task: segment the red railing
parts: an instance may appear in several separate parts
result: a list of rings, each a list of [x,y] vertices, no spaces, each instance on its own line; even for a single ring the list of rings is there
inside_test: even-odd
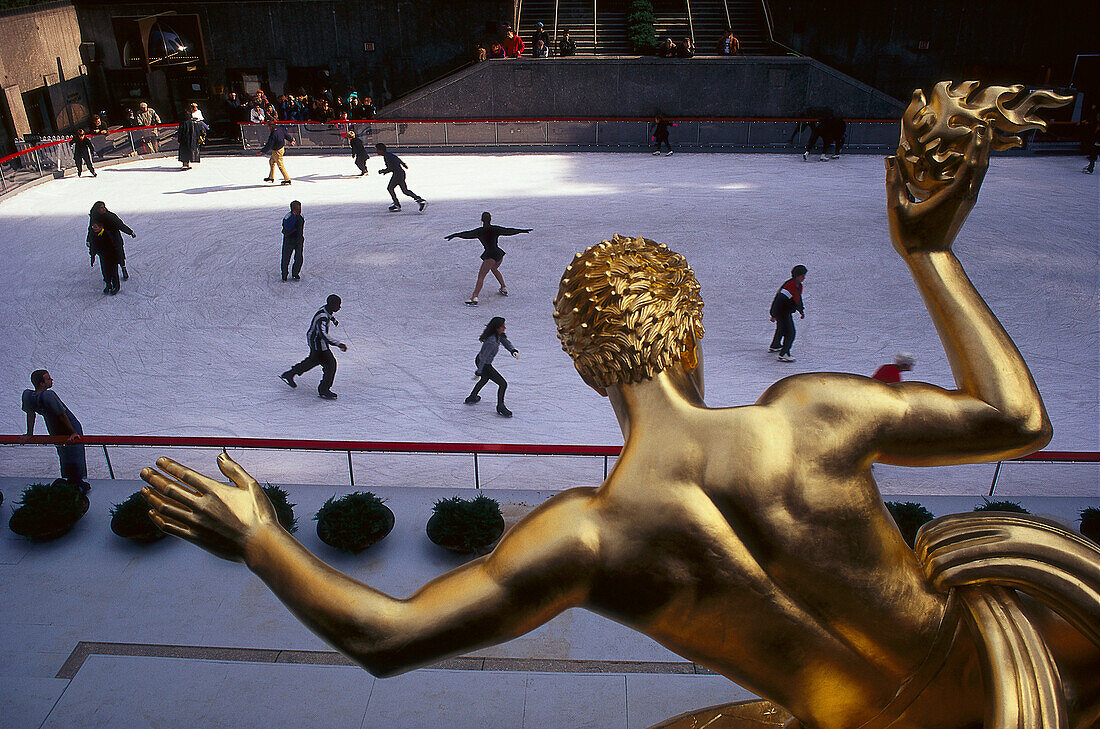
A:
[[[604,478],[608,474],[609,459],[619,455],[622,446],[569,444],[507,444],[395,441],[370,441],[200,436],[124,436],[84,435],[79,442],[84,445],[102,447],[111,478],[115,478],[107,447],[174,447],[323,451],[347,453],[349,474],[352,486],[354,482],[351,455],[358,452],[393,453],[445,454],[473,455],[475,488],[480,488],[478,455],[569,456],[603,457],[604,463]],[[1039,451],[1008,461],[1013,462],[1100,463],[1100,452],[1082,451]],[[22,436],[0,434],[0,446],[35,445],[61,445],[67,441],[64,436],[33,436],[25,442]],[[993,495],[1003,462],[998,460],[989,494]]]

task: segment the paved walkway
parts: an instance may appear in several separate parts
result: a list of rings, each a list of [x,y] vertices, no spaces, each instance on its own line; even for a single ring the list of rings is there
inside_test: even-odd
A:
[[[52,543],[30,544],[3,528],[0,544],[0,727],[250,727],[330,727],[408,729],[436,726],[477,729],[568,729],[572,727],[640,729],[688,710],[752,697],[749,693],[626,628],[585,611],[571,610],[522,638],[393,678],[377,679],[349,663],[299,624],[259,581],[240,565],[223,562],[174,538],[143,547],[117,538],[109,529],[109,508],[141,486],[136,481],[95,481],[90,512],[69,535]],[[433,501],[456,490],[430,489],[379,490],[398,519],[388,538],[359,556],[340,555],[318,541],[311,517],[328,497],[348,491],[346,487],[290,486],[300,527],[296,537],[333,566],[392,594],[406,596],[426,581],[465,561],[430,544],[423,532]],[[1035,498],[1019,500],[1035,513],[1068,521],[1096,499]],[[550,495],[548,491],[486,491],[500,501],[510,524]],[[921,500],[937,515],[971,508],[979,497],[925,497]],[[5,499],[0,516],[5,525],[26,479],[0,479]]]

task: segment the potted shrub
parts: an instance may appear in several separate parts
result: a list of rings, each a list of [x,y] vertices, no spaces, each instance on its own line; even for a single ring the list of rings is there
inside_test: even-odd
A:
[[[16,508],[9,521],[9,527],[15,533],[35,541],[45,541],[57,538],[68,532],[87,511],[89,507],[89,500],[79,487],[58,478],[51,484],[31,484],[23,492]]]
[[[337,499],[333,496],[319,509],[314,518],[317,522],[317,535],[321,541],[338,550],[356,554],[379,541],[389,534],[395,523],[394,513],[384,505],[384,500],[372,493],[356,491]]]
[[[458,496],[437,501],[426,527],[427,535],[432,542],[458,554],[466,554],[484,550],[496,542],[504,532],[505,525],[498,501],[480,495],[472,500],[465,500]]]
[[[153,522],[149,516],[150,507],[139,490],[129,496],[124,502],[112,506],[110,510],[111,517],[111,530],[117,535],[143,544],[155,542],[167,536],[165,532],[161,531]]]
[[[1100,544],[1100,508],[1092,507],[1087,507],[1080,512],[1080,532],[1086,537]]]
[[[915,538],[921,526],[934,518],[933,514],[921,504],[913,502],[886,502],[885,504],[907,544],[912,548],[915,542]]]
[[[1008,512],[1024,514],[1029,514],[1030,512],[1019,504],[1015,502],[1005,500],[999,501],[991,501],[987,498],[983,498],[983,503],[974,508],[974,512],[991,511]]]
[[[261,487],[273,506],[279,523],[287,532],[294,533],[297,529],[297,521],[294,511],[295,504],[289,502],[287,492],[280,487],[268,483]]]

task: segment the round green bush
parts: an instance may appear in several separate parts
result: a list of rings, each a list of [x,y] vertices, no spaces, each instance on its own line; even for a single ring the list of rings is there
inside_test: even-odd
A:
[[[77,486],[59,479],[50,484],[31,484],[23,492],[17,506],[9,521],[9,528],[15,533],[35,541],[44,541],[60,537],[69,531],[87,511],[89,507],[89,501]]]
[[[139,543],[149,543],[157,541],[168,535],[161,531],[149,517],[150,506],[145,500],[140,491],[129,496],[126,500],[119,504],[113,505],[110,510],[111,518],[111,530],[117,535],[123,538],[127,538]]]
[[[294,533],[297,529],[297,519],[294,513],[295,504],[289,502],[287,492],[280,487],[269,483],[261,487],[273,506],[279,523],[288,533]]]
[[[390,534],[395,522],[393,512],[384,505],[384,500],[372,493],[356,491],[337,499],[333,496],[319,509],[314,518],[317,522],[317,533],[320,540],[340,551],[358,553]]]
[[[1092,507],[1087,507],[1081,511],[1079,515],[1080,523],[1080,532],[1086,537],[1099,544],[1100,544],[1100,508]]]
[[[983,503],[974,508],[975,512],[993,511],[1019,513],[1020,514],[1029,514],[1030,512],[1018,503],[1006,500],[998,501],[991,501],[987,498],[983,498]]]
[[[436,502],[426,528],[429,539],[442,547],[461,554],[466,554],[481,550],[495,543],[503,533],[505,526],[499,503],[490,498],[480,495],[472,500],[466,500],[456,496],[448,499],[442,499]]]
[[[913,548],[916,536],[921,526],[934,518],[933,514],[921,504],[914,502],[886,502],[885,504],[907,544]]]

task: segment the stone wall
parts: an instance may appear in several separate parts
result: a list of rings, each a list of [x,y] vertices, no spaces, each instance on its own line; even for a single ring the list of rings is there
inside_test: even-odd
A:
[[[616,57],[577,57],[541,60],[509,59],[486,62],[449,77],[385,108],[383,118],[445,118],[468,119],[594,117],[650,117],[657,113],[674,117],[801,117],[827,108],[848,119],[899,118],[904,104],[811,59],[788,57],[698,57],[690,60]]]

